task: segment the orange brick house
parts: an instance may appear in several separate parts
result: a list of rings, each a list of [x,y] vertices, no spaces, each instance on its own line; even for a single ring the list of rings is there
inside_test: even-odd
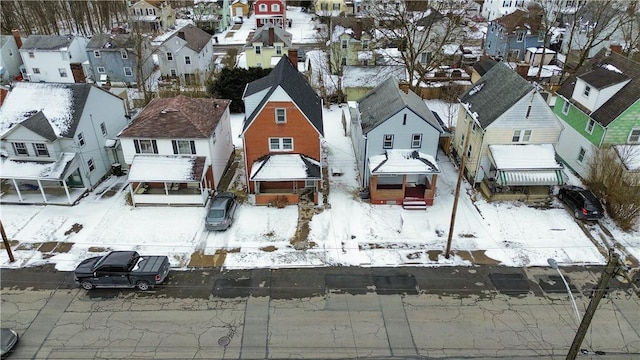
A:
[[[323,135],[322,101],[308,83],[306,79],[284,55],[268,76],[249,83],[245,89],[243,96],[245,104],[245,117],[242,133],[246,178],[250,200],[257,205],[266,205],[280,203],[297,204],[301,196],[307,196],[317,204],[322,179],[321,142]]]

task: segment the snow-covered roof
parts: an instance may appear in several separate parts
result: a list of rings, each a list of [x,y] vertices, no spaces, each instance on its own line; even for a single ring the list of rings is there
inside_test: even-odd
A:
[[[15,160],[3,159],[0,163],[0,176],[4,179],[23,179],[56,180],[58,181],[63,179],[63,176],[76,155],[75,153],[63,153],[57,161],[53,162],[16,161]]]
[[[399,65],[389,66],[351,66],[345,65],[343,67],[342,84],[343,88],[355,88],[360,87],[373,88],[377,86],[389,77],[393,77],[399,80],[407,80],[406,70],[404,66]]]
[[[521,145],[489,145],[490,151],[494,160],[497,170],[518,170],[541,169],[562,169],[562,165],[555,160],[555,151],[552,144],[525,144]]]
[[[250,179],[253,181],[267,181],[290,180],[320,179],[320,166],[319,162],[315,160],[300,154],[275,154],[254,162],[251,168],[252,169]]]
[[[202,180],[205,157],[179,156],[169,155],[165,156],[153,155],[136,155],[133,159],[128,178],[130,182],[198,182]]]
[[[387,153],[380,155],[376,155],[369,157],[369,166],[372,175],[389,174],[428,174],[440,172],[434,157],[428,154],[409,149],[392,149],[385,152]]]
[[[548,48],[540,47],[529,47],[528,46],[527,51],[536,54],[543,54],[543,51],[545,55],[546,54],[552,55],[556,53],[555,51]]]

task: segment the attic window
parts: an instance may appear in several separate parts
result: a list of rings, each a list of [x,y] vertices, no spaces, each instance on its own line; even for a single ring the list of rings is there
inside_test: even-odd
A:
[[[96,58],[100,58],[101,56],[101,55],[100,51],[94,51],[94,57]]]
[[[584,97],[589,97],[590,92],[591,88],[589,85],[586,85],[583,93]]]
[[[260,4],[259,7],[259,11],[262,12],[266,12],[267,10],[267,5],[265,4]]]
[[[362,42],[362,49],[366,50],[369,49],[369,40],[365,39],[363,39]]]
[[[128,54],[126,50],[121,50],[120,52],[122,60],[123,59],[128,59]]]
[[[341,44],[342,49],[347,49],[348,45],[348,40],[343,40],[342,39]]]
[[[35,58],[34,52],[28,52],[29,58]]]
[[[523,42],[524,40],[525,33],[524,32],[520,32],[517,34],[517,38],[516,41],[519,42]]]

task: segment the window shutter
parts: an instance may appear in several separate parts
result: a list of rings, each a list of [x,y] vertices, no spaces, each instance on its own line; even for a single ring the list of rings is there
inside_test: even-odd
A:
[[[153,153],[156,154],[158,154],[157,144],[156,140],[152,140]]]
[[[135,153],[139,154],[140,152],[140,148],[139,141],[136,139],[134,139],[134,141]]]
[[[196,154],[195,143],[193,140],[191,141],[190,142],[191,152],[192,154]]]
[[[175,154],[179,154],[178,153],[177,141],[176,140],[172,140],[173,153]]]

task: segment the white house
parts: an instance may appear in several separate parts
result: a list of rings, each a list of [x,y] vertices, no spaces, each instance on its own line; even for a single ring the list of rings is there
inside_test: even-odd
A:
[[[22,64],[22,60],[20,56],[19,49],[22,45],[22,41],[19,33],[15,29],[13,35],[0,35],[0,81],[11,81],[21,74],[20,69]]]
[[[219,99],[190,98],[182,95],[172,98],[154,98],[118,137],[122,144],[124,160],[129,167],[129,183],[134,205],[139,204],[162,204],[205,205],[210,192],[217,187],[234,152],[234,147],[231,137],[230,112],[229,108],[230,100]]]
[[[85,82],[85,75],[82,66],[83,63],[87,61],[86,49],[89,39],[83,37],[68,35],[30,35],[23,43],[19,51],[23,62],[28,80],[32,82],[45,82],[74,83]]]
[[[7,180],[10,187],[4,189],[0,201],[4,203],[39,203],[74,204],[86,190],[94,188],[113,168],[121,159],[117,151],[116,135],[124,128],[127,122],[124,103],[122,99],[94,85],[88,84],[73,84],[17,82],[7,96],[0,110],[0,151],[2,158],[0,165],[0,179]]]
[[[191,24],[183,27],[164,40],[158,48],[161,75],[165,77],[179,78],[181,82],[188,84],[202,84],[207,73],[213,69],[213,59],[214,55],[212,39],[211,35]]]

